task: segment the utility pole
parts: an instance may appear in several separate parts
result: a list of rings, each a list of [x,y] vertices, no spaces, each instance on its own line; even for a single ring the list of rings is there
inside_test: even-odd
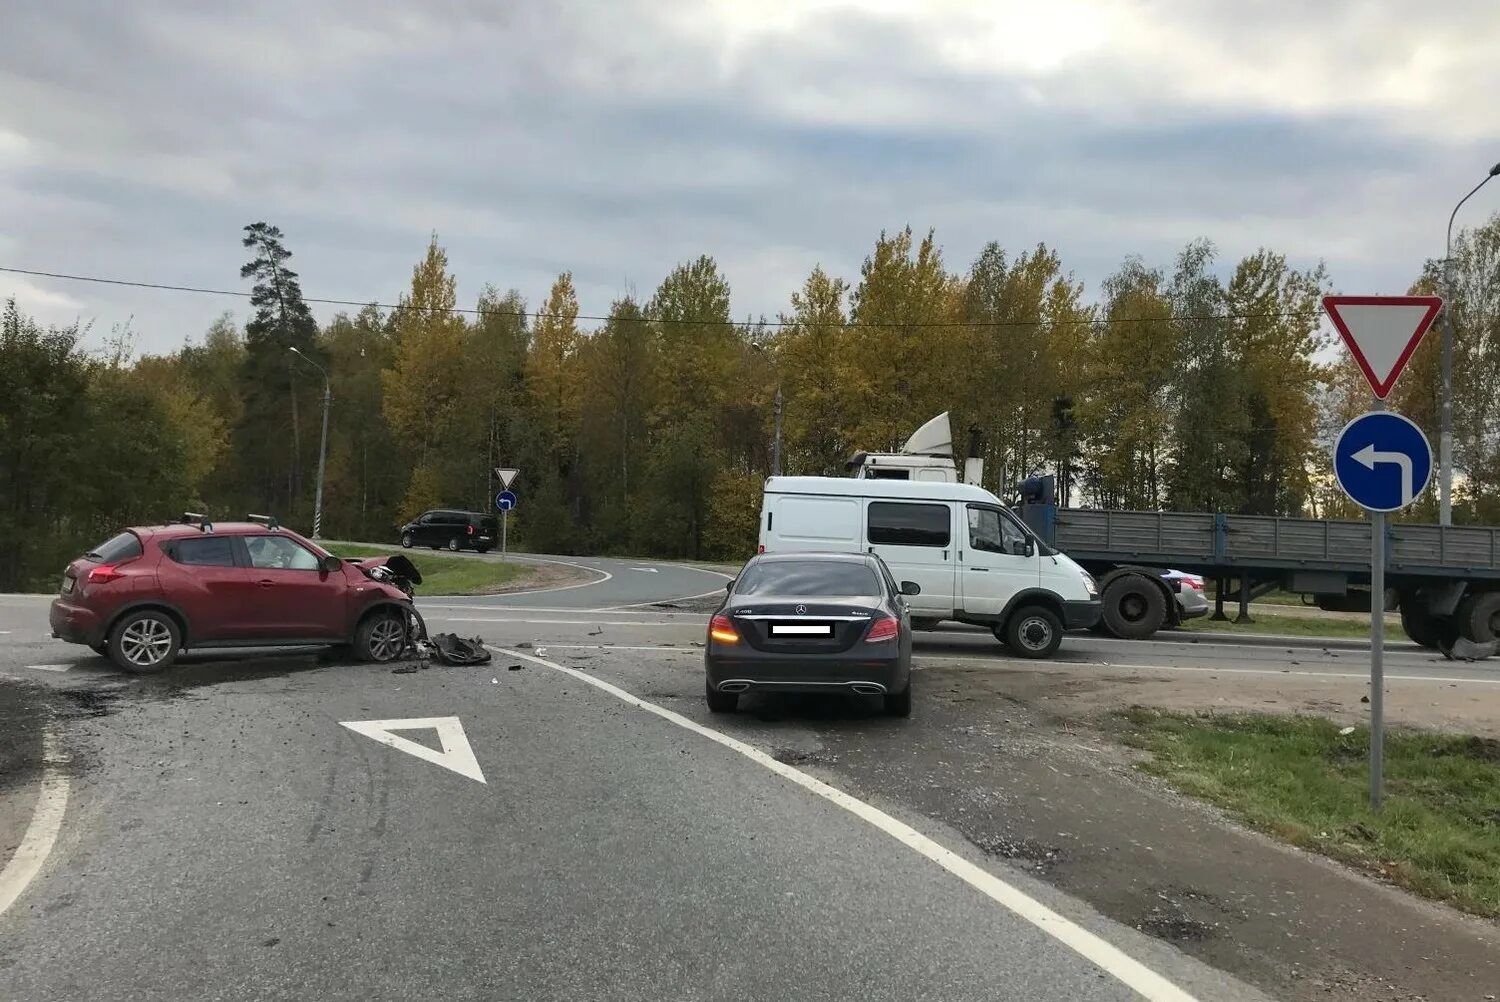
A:
[[[782,417],[783,407],[782,389],[779,378],[774,403],[774,435],[772,461],[772,476],[781,476]]]
[[[329,414],[331,401],[331,382],[327,373],[322,366],[314,362],[294,346],[290,346],[289,350],[318,369],[325,379],[325,391],[323,397],[322,428],[315,497],[315,507],[312,538],[317,539],[321,537],[321,521]]]
[[[1453,455],[1452,408],[1453,382],[1452,377],[1454,336],[1452,311],[1455,300],[1454,262],[1452,255],[1452,229],[1457,213],[1464,203],[1495,176],[1500,175],[1500,163],[1496,163],[1488,173],[1454,208],[1448,224],[1443,265],[1441,294],[1444,302],[1441,318],[1441,367],[1442,389],[1440,409],[1439,474],[1439,524],[1452,525],[1452,467]]]

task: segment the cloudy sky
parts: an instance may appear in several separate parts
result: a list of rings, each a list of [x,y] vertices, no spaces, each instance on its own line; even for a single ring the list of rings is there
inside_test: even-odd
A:
[[[646,297],[673,264],[709,252],[732,281],[735,315],[776,313],[815,263],[851,278],[880,229],[935,227],[950,266],[963,269],[988,239],[1016,250],[1047,241],[1091,291],[1130,252],[1165,266],[1185,240],[1208,235],[1228,259],[1267,245],[1306,265],[1323,259],[1343,292],[1402,292],[1425,258],[1440,256],[1447,212],[1500,156],[1500,5],[1491,0],[924,0],[510,0],[200,3],[8,0],[0,40],[0,266],[219,288],[241,288],[239,228],[262,218],[283,227],[307,295],[394,301],[433,229],[447,248],[465,306],[485,283],[518,287],[535,305],[559,270],[573,270],[585,313],[600,313],[627,290]],[[0,275],[0,292],[48,321],[92,320],[97,334],[129,319],[143,350],[169,350],[242,301]],[[1500,208],[1500,181],[1464,209],[1471,223]]]

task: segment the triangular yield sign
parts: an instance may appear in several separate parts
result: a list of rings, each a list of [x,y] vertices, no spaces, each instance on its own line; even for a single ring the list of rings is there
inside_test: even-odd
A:
[[[518,473],[518,470],[513,468],[494,468],[495,475],[500,480],[502,487],[508,489],[511,483]]]
[[[1323,297],[1323,306],[1364,375],[1375,396],[1383,400],[1388,395],[1442,306],[1442,298],[1437,296],[1330,296]]]
[[[482,783],[486,783],[458,716],[418,718],[341,722],[343,726],[374,740]],[[435,729],[442,750],[438,751],[391,732],[412,729]]]

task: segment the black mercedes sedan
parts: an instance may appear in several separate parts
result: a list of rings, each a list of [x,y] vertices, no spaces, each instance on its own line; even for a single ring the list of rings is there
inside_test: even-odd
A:
[[[740,694],[749,691],[818,692],[882,695],[887,714],[903,717],[910,716],[912,631],[904,596],[920,593],[915,582],[895,583],[885,563],[875,554],[783,553],[756,555],[745,564],[737,578],[728,584],[726,599],[710,621],[705,652],[707,704],[713,713],[733,712]]]

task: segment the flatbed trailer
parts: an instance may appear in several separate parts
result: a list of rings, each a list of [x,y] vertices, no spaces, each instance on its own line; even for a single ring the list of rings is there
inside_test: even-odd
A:
[[[1370,609],[1371,526],[1370,522],[1221,514],[1070,509],[1022,501],[1016,510],[1039,537],[1067,554],[1099,578],[1106,608],[1146,580],[1163,587],[1160,576],[1150,569],[1173,568],[1217,580],[1220,607],[1232,582],[1244,616],[1249,599],[1275,588],[1311,596],[1322,609]],[[1431,648],[1450,647],[1458,636],[1478,644],[1494,642],[1500,627],[1500,528],[1397,523],[1387,527],[1386,587],[1394,594],[1405,631],[1414,642]],[[1145,638],[1167,624],[1149,613],[1171,606],[1153,602],[1144,622],[1138,619],[1122,635]]]

